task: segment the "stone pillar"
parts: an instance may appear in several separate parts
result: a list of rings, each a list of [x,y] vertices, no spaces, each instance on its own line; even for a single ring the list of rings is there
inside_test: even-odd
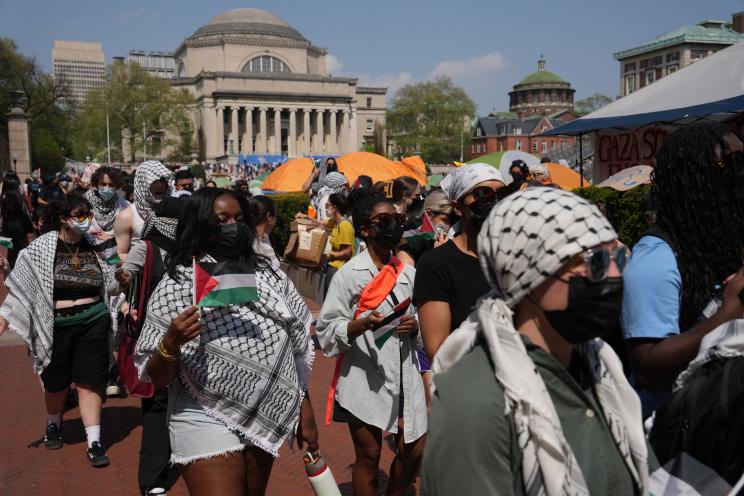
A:
[[[338,153],[337,127],[336,110],[331,110],[330,113],[329,123],[330,131],[330,139],[329,137],[330,145],[328,148],[329,153],[336,154]]]
[[[289,112],[289,126],[288,149],[288,156],[293,157],[297,155],[297,141],[296,118],[296,109],[290,107]]]
[[[230,109],[231,115],[230,142],[228,148],[228,152],[230,156],[237,156],[239,147],[238,146],[239,133],[238,130],[238,108],[233,105]]]
[[[314,149],[316,154],[324,154],[324,129],[323,124],[324,115],[323,117],[324,110],[318,109],[316,112],[316,140]]]
[[[31,175],[31,169],[29,131],[29,118],[21,107],[20,101],[14,101],[10,112],[6,114],[8,121],[8,134],[10,165],[12,169],[18,174],[21,181],[23,181]],[[21,100],[23,94],[19,92],[11,92],[22,95],[17,100]],[[12,93],[11,98],[15,98]]]
[[[243,136],[243,140],[242,149],[244,154],[253,154],[253,111],[252,107],[246,107],[245,110],[244,124],[245,130]]]
[[[259,121],[260,136],[257,153],[261,154],[268,154],[267,129],[267,108],[263,107],[259,109],[260,112]]]
[[[281,143],[281,108],[274,108],[274,144],[273,153],[277,155],[282,154]]]
[[[348,153],[352,151],[349,142],[349,110],[343,110],[342,116],[340,153],[343,154]]]
[[[311,124],[310,117],[311,109],[305,108],[303,111],[303,153],[308,155],[312,154],[311,137],[312,139],[311,130]]]
[[[357,136],[358,132],[357,115],[356,108],[352,108],[351,111],[350,136],[349,152],[354,152],[358,151],[359,147],[358,137]]]
[[[216,156],[221,156],[226,155],[225,151],[224,140],[224,107],[217,107],[217,122],[215,138],[216,138]]]

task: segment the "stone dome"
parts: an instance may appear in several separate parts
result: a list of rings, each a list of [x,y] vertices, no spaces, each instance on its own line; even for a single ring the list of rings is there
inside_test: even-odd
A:
[[[272,13],[260,9],[248,8],[240,8],[227,11],[214,17],[196,31],[191,37],[192,39],[214,35],[235,34],[272,35],[302,41],[307,41],[297,30],[293,28],[284,20]]]

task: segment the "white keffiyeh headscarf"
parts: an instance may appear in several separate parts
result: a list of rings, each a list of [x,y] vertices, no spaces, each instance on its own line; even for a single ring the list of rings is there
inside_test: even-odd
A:
[[[493,180],[504,182],[502,175],[496,168],[488,164],[482,163],[475,163],[462,166],[457,169],[448,175],[441,181],[440,186],[450,201],[455,201],[459,200],[476,185],[483,182]]]
[[[135,205],[140,216],[145,219],[149,216],[155,206],[160,200],[156,199],[150,190],[151,184],[160,179],[166,179],[167,186],[164,197],[170,196],[174,174],[159,161],[150,160],[142,163],[138,167],[135,174],[134,185],[134,191]]]
[[[572,193],[550,188],[530,188],[506,198],[495,206],[479,234],[478,249],[481,265],[495,291],[482,298],[467,320],[448,337],[435,356],[432,369],[435,374],[447,370],[482,339],[493,361],[496,379],[504,390],[507,414],[513,417],[523,458],[522,472],[526,494],[567,495],[589,495],[586,483],[574,454],[563,433],[560,421],[545,384],[528,354],[523,341],[514,327],[512,311],[522,299],[576,255],[594,246],[617,239],[615,231],[596,207]],[[577,350],[585,359],[594,378],[595,391],[613,438],[641,494],[648,494],[647,447],[643,430],[640,401],[626,380],[619,359],[608,345],[598,338],[578,345]]]

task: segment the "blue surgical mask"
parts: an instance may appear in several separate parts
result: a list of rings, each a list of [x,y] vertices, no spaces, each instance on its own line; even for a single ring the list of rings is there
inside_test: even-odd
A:
[[[98,195],[104,202],[108,202],[116,196],[116,190],[111,187],[104,187],[98,187]]]
[[[75,219],[71,219],[70,225],[74,231],[80,234],[84,234],[88,232],[91,226],[91,222],[89,218],[82,222]]]

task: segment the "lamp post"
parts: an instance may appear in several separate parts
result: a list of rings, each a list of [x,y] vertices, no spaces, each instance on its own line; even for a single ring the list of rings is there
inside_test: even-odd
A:
[[[13,168],[13,172],[16,172],[16,169],[17,157],[16,153],[13,153],[12,156]]]

